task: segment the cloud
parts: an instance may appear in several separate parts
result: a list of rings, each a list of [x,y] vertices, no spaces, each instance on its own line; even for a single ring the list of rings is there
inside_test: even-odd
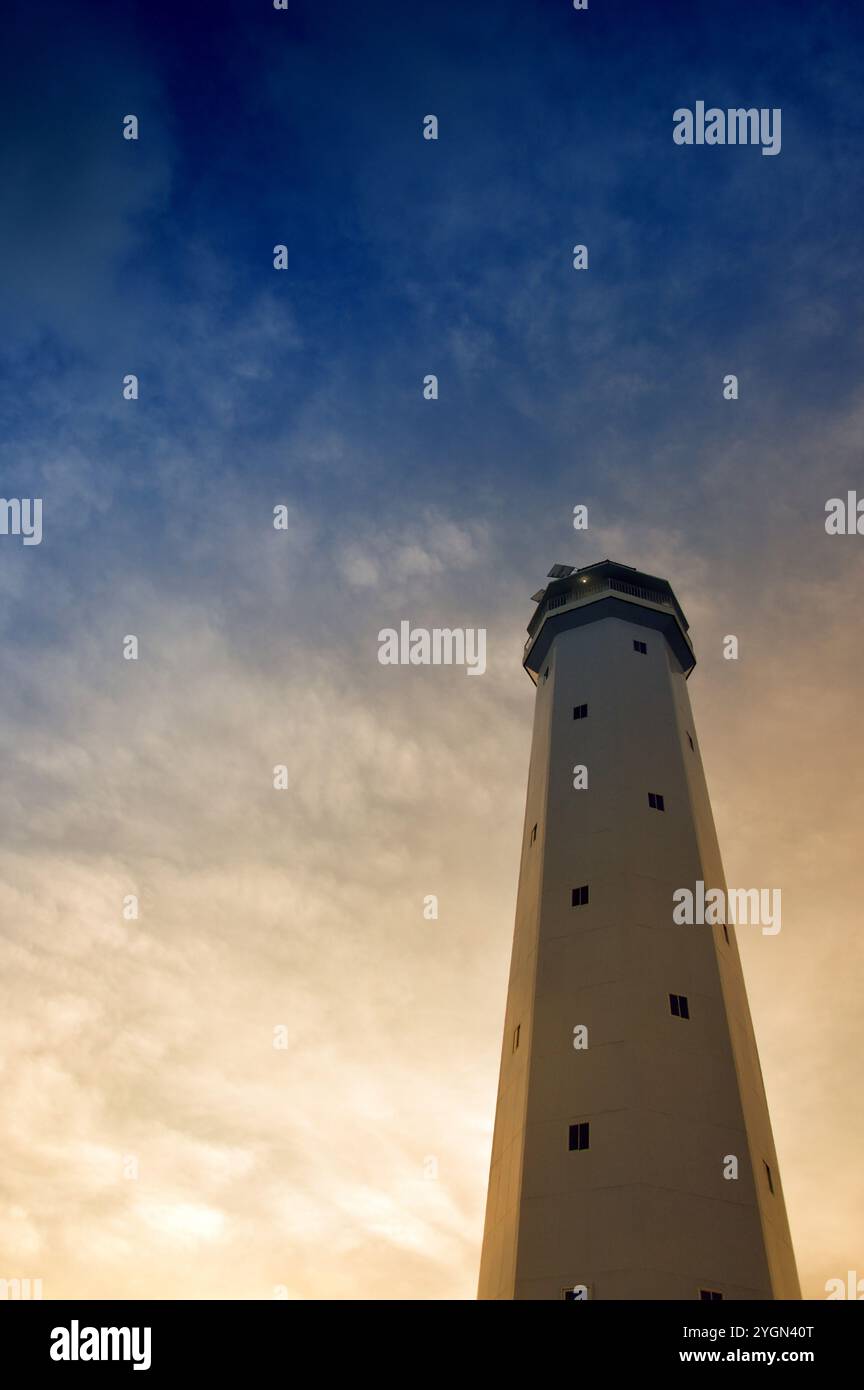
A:
[[[92,30],[73,17],[49,51],[37,24],[40,81],[10,83],[19,118],[3,181],[14,215],[4,243],[4,489],[45,499],[45,541],[28,551],[0,537],[4,693],[0,911],[4,925],[1,1276],[44,1277],[46,1297],[178,1297],[474,1297],[530,741],[533,690],[519,667],[530,596],[553,560],[584,564],[608,556],[670,578],[690,618],[699,664],[690,682],[729,879],[783,887],[783,933],[741,943],[799,1262],[810,1297],[856,1262],[852,1221],[859,1208],[857,1097],[859,650],[853,635],[862,575],[855,540],[824,536],[823,503],[859,478],[860,336],[849,322],[848,287],[858,265],[854,188],[839,176],[854,138],[855,66],[832,36],[831,72],[804,64],[815,30],[785,23],[770,65],[798,72],[811,103],[785,125],[782,161],[673,162],[670,98],[692,63],[693,31],[670,34],[643,5],[628,12],[628,47],[551,41],[551,7],[503,6],[494,24],[461,6],[439,24],[397,47],[359,10],[335,43],[313,13],[303,34],[258,52],[253,29],[208,29],[212,67],[144,14]],[[376,633],[406,617],[425,625],[487,628],[488,674],[379,666]],[[728,53],[713,31],[704,77],[728,82]],[[735,74],[763,77],[766,59],[736,39]],[[440,105],[441,141],[422,142],[419,119]],[[725,404],[719,386],[726,370],[741,372],[741,400]],[[138,146],[119,138],[127,109],[143,116]],[[817,139],[803,114],[819,109],[837,144]],[[271,246],[290,241],[290,272],[272,270]],[[573,272],[569,247],[587,241],[591,270]],[[140,375],[140,400],[122,401],[125,372]],[[589,532],[572,531],[575,503],[589,503]],[[426,372],[440,374],[440,400],[421,399]],[[725,633],[740,636],[740,662],[722,660]],[[121,658],[126,633],[140,639],[138,663]],[[439,921],[421,915],[426,894],[439,896]],[[288,767],[288,791],[273,790],[275,764]],[[121,913],[130,892],[141,901],[137,922]]]

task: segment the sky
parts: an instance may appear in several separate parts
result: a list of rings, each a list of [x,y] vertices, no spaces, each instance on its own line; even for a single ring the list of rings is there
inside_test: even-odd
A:
[[[861,164],[864,17],[853,6],[594,0],[580,13],[564,0],[464,0],[427,7],[386,2],[58,3],[11,5],[2,58],[0,389],[2,496],[43,498],[42,544],[0,535],[0,925],[0,1277],[42,1277],[45,1298],[472,1299],[475,1295],[520,849],[534,688],[519,665],[533,594],[553,562],[587,565],[607,556],[669,579],[689,619],[698,662],[689,684],[728,881],[782,888],[782,933],[738,933],[804,1296],[864,1265],[860,1082],[862,734],[861,537],[825,534],[825,502],[862,485]],[[487,629],[487,670],[379,665],[377,633],[401,622]],[[696,104],[781,108],[782,150],[675,145],[672,112]],[[739,636],[739,660],[723,660],[725,635]],[[573,245],[588,246],[588,270],[573,270]],[[588,530],[573,531],[574,505],[588,506]],[[726,374],[739,377],[738,400],[723,399]],[[439,897],[438,921],[423,918],[426,895]],[[138,140],[122,138],[126,115],[138,116]],[[426,115],[438,116],[438,140],[422,138]]]

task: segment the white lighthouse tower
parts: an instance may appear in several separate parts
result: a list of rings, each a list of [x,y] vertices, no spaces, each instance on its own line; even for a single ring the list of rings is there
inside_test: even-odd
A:
[[[800,1293],[767,1106],[733,925],[676,925],[673,895],[680,889],[726,889],[686,683],[695,662],[686,620],[668,582],[609,561],[581,569],[555,565],[530,623],[523,663],[537,688],[517,905],[478,1296],[482,1299],[731,1300],[799,1299]]]

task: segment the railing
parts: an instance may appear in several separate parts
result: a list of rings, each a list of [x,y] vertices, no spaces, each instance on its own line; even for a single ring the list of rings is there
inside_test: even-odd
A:
[[[626,581],[610,578],[608,582],[610,588],[635,596],[656,604],[668,607],[673,607],[669,594],[648,590],[630,583]]]
[[[621,592],[654,604],[668,608],[674,607],[669,594],[647,589],[624,580],[608,576],[600,578],[594,578],[585,583],[579,582],[577,587],[550,597],[543,602],[541,611],[545,614],[594,596],[602,592],[614,591]],[[530,636],[525,644],[526,651],[534,640],[536,633]]]

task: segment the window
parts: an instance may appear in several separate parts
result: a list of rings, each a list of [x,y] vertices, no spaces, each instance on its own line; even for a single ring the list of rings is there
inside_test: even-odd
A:
[[[532,845],[536,842],[538,825],[535,823],[532,830],[530,840],[530,844]]]
[[[772,1195],[774,1194],[774,1188],[772,1174],[769,1164],[763,1160],[766,1175],[769,1189]]]
[[[685,1019],[689,1019],[689,1006],[687,996],[682,996],[675,994],[669,994],[671,1012],[673,1016]]]
[[[589,1148],[589,1125],[588,1121],[569,1125],[569,1151],[586,1150]]]
[[[513,1037],[513,1044],[512,1051],[515,1053],[519,1046],[521,1026],[521,1024],[516,1026]]]
[[[659,811],[665,811],[664,795],[649,792],[648,795],[649,806]]]
[[[647,645],[645,642],[634,639],[633,644],[634,650],[642,654],[647,654]]]
[[[587,884],[571,889],[571,906],[576,907],[586,905],[589,900],[589,888]]]
[[[715,1290],[704,1289],[700,1289],[699,1294],[701,1301],[716,1301],[724,1299],[722,1293]]]
[[[688,730],[687,736],[691,750],[695,751],[695,747],[693,739],[691,735]]]
[[[573,720],[586,718],[588,714],[588,707],[586,703],[573,708]]]

